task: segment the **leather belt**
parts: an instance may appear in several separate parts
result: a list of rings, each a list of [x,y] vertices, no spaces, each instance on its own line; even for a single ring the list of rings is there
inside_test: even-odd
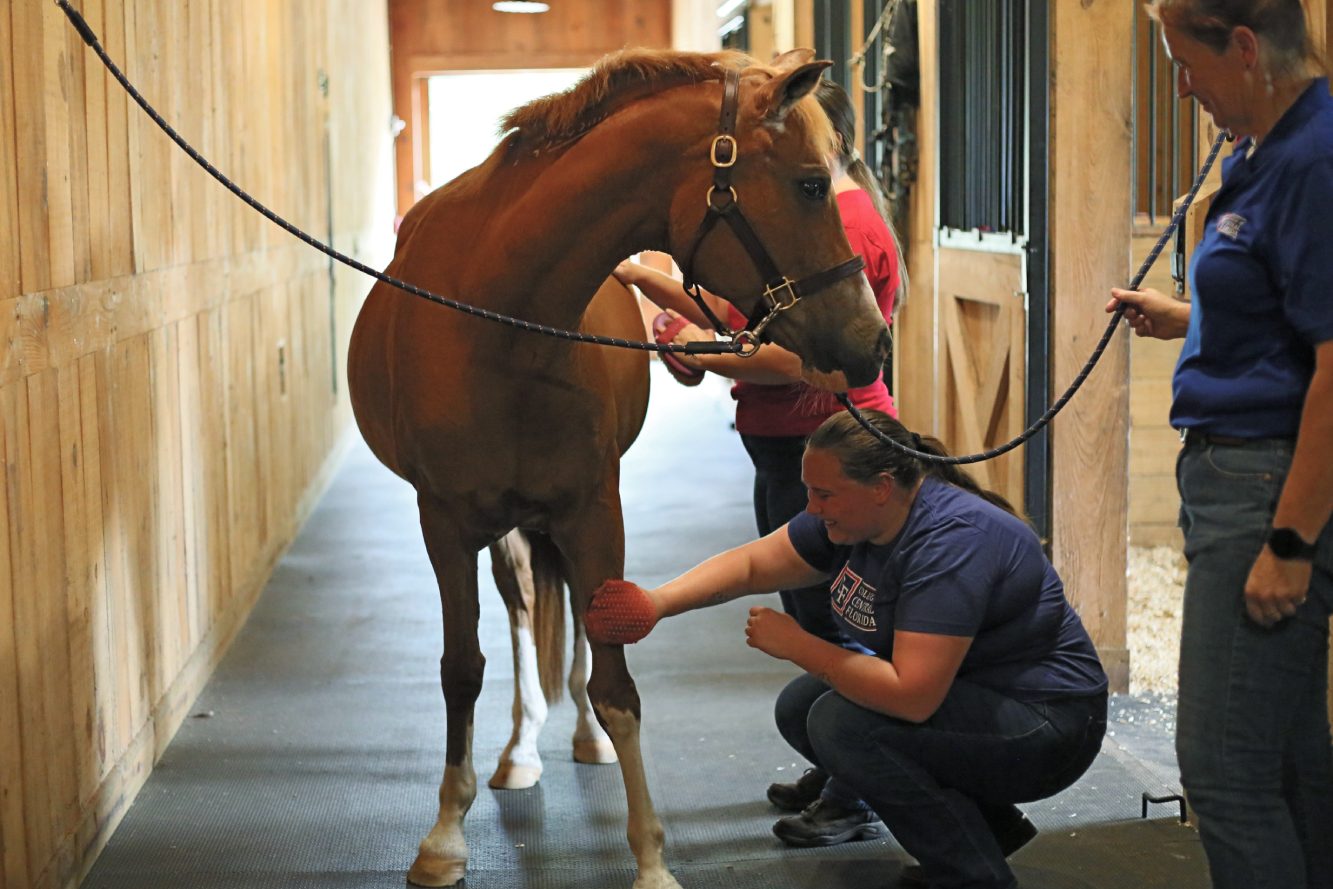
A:
[[[1204,446],[1229,446],[1233,447],[1242,446],[1288,445],[1294,444],[1294,439],[1279,437],[1243,437],[1222,435],[1187,428],[1180,430],[1181,441],[1187,446],[1191,445]]]

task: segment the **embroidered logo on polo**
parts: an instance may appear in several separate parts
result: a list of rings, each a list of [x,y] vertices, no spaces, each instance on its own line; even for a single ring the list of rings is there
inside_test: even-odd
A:
[[[1238,237],[1241,227],[1248,221],[1237,213],[1225,213],[1218,220],[1215,227],[1218,233],[1234,241]]]
[[[831,584],[831,604],[834,611],[855,628],[867,632],[874,632],[877,628],[874,610],[874,597],[877,589],[869,585],[845,564],[842,570]]]

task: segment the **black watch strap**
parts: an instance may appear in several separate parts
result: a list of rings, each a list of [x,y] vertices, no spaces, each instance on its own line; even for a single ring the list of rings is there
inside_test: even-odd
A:
[[[1316,544],[1307,542],[1293,528],[1272,528],[1269,533],[1266,544],[1277,558],[1287,560],[1313,561],[1316,551]]]

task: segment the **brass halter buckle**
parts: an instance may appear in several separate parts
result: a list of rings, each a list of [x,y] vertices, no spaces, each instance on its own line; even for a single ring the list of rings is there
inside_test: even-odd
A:
[[[710,149],[710,162],[716,168],[728,168],[735,165],[738,155],[738,146],[736,140],[732,135],[720,134],[713,139]],[[719,158],[719,147],[725,147],[727,156],[725,160]]]

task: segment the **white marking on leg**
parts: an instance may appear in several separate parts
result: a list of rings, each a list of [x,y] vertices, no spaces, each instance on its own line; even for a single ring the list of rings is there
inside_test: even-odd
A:
[[[664,832],[653,806],[646,782],[639,737],[639,719],[627,711],[607,707],[597,710],[606,723],[618,754],[626,793],[628,813],[627,838],[638,865],[639,873],[632,889],[680,889],[679,885],[664,864]]]
[[[538,747],[538,737],[548,715],[548,706],[540,685],[536,649],[528,613],[511,614],[511,635],[515,680],[515,693],[512,711],[513,727],[511,737],[500,758],[496,771],[488,784],[494,789],[524,789],[535,785],[541,776],[543,766]]]
[[[595,717],[587,692],[588,670],[591,659],[591,651],[581,626],[577,626],[575,636],[573,661],[568,679],[568,688],[577,712],[575,730],[573,736],[573,754],[576,762],[588,764],[607,764],[617,762],[616,752],[611,740]]]

